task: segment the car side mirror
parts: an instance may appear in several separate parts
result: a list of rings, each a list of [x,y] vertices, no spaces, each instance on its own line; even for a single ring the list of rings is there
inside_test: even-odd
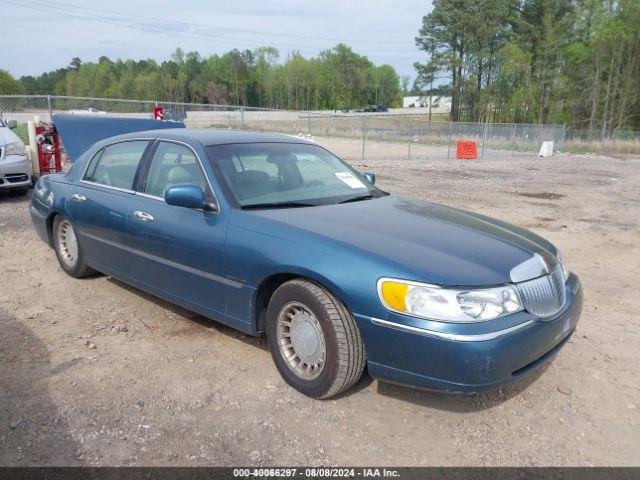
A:
[[[375,185],[376,177],[374,173],[372,172],[363,172],[363,175],[368,182],[373,185]]]
[[[203,189],[199,186],[191,184],[179,184],[170,187],[165,190],[164,198],[166,203],[169,205],[194,209],[201,209],[209,211],[217,211],[217,207],[208,202]]]
[[[8,119],[6,123],[8,128],[13,129],[15,129],[17,126],[17,120],[13,119]]]

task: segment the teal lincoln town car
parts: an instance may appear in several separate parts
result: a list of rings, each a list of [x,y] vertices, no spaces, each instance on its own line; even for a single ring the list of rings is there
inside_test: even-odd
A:
[[[130,120],[124,127],[121,118],[84,118],[78,119],[58,118],[64,143],[75,165],[68,174],[47,175],[36,183],[30,210],[35,228],[44,241],[54,249],[62,269],[77,279],[98,271],[251,335],[266,335],[275,365],[288,384],[308,396],[327,399],[347,390],[357,382],[366,367],[370,375],[383,381],[452,392],[475,392],[495,388],[520,378],[552,358],[571,336],[581,312],[582,294],[579,279],[566,268],[556,248],[544,239],[521,228],[477,214],[440,205],[390,195],[376,187],[374,174],[357,172],[329,151],[311,142],[280,135],[224,130],[190,130],[165,122],[160,129],[148,130]]]

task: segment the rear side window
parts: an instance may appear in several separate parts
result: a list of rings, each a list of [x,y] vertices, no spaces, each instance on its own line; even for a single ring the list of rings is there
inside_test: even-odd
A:
[[[122,142],[108,146],[96,154],[92,159],[84,177],[85,180],[100,184],[128,190],[133,190],[133,184],[138,165],[150,141],[131,141],[129,142]]]

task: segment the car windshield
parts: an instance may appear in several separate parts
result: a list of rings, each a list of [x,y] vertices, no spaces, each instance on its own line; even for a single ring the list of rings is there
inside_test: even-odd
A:
[[[208,156],[224,187],[241,208],[259,208],[302,207],[372,199],[387,194],[369,183],[365,178],[334,155],[318,145],[289,143],[253,143],[210,146],[207,150]]]

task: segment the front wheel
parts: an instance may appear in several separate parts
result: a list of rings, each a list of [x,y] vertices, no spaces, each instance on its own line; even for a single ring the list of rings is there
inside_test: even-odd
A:
[[[66,273],[76,278],[83,278],[96,272],[88,266],[84,260],[83,252],[78,240],[74,227],[68,219],[61,215],[56,215],[53,224],[53,232],[54,248],[60,265]]]
[[[364,369],[365,361],[364,345],[355,321],[345,306],[327,290],[319,285],[303,279],[296,279],[284,283],[274,293],[267,308],[267,337],[273,359],[281,375],[288,384],[302,393],[312,398],[327,399],[347,390],[359,380]]]

